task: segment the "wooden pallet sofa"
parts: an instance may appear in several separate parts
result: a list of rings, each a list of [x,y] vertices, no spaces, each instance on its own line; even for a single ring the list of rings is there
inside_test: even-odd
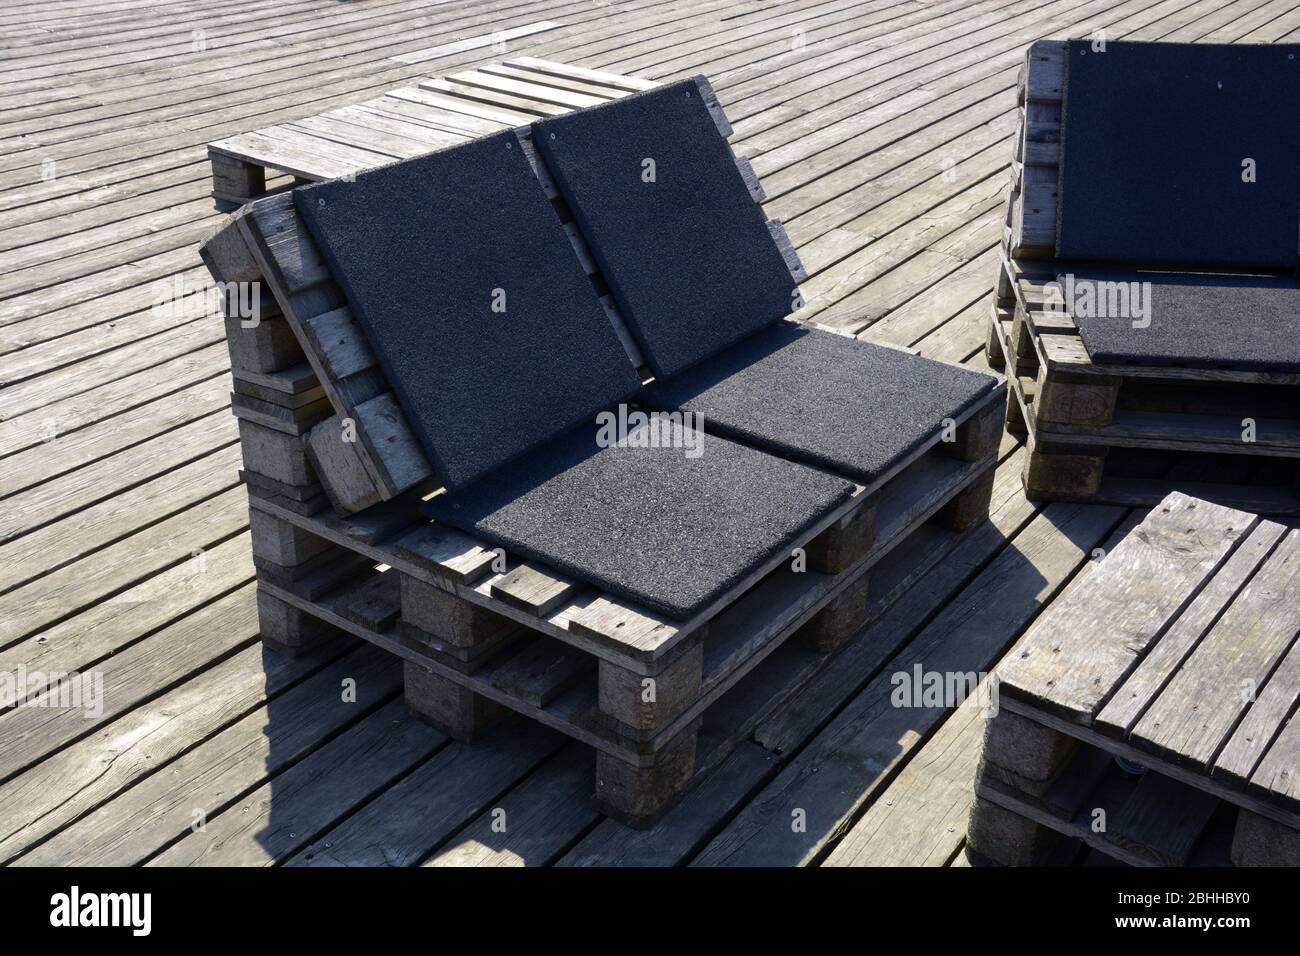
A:
[[[1300,529],[1173,492],[1092,569],[1084,581],[1045,613],[996,670],[998,710],[987,726],[968,841],[977,857],[1012,866],[1051,862],[1065,843],[1083,844],[1130,865],[1300,865],[1300,719],[1295,710],[1300,697]]]
[[[1028,437],[1025,486],[1033,498],[1151,506],[1176,489],[1252,511],[1283,514],[1300,511],[1300,368],[1289,342],[1300,339],[1296,285],[1297,250],[1294,161],[1271,163],[1271,151],[1289,149],[1297,86],[1295,45],[1195,45],[1043,40],[1030,46],[1019,85],[1021,113],[987,353],[992,366],[1006,370],[1012,386],[1006,427]],[[1121,318],[1084,320],[1073,311],[1099,311],[1079,297],[1085,275],[1101,276],[1088,286],[1099,300],[1146,292],[1149,311],[1128,333]],[[1262,228],[1270,207],[1281,209],[1276,230]],[[1123,132],[1149,128],[1166,131],[1158,140]],[[1258,99],[1278,116],[1272,122],[1252,105]],[[1130,350],[1113,348],[1117,331]],[[1112,143],[1103,156],[1090,143]]]
[[[365,232],[372,269],[344,263],[353,250],[330,217],[355,197],[390,190],[398,223],[442,208],[402,203],[442,180],[427,171],[448,158],[446,152],[246,204],[201,250],[205,261],[224,289],[245,283],[266,291],[256,321],[233,313],[226,317],[250,506],[262,633],[269,646],[295,653],[342,630],[403,657],[410,709],[460,739],[473,739],[511,711],[546,724],[598,750],[596,797],[605,812],[639,826],[654,820],[691,784],[703,717],[712,704],[794,635],[826,659],[864,624],[870,568],[935,521],[956,534],[986,519],[1005,397],[1003,381],[780,320],[746,331],[702,322],[718,310],[687,311],[686,336],[655,326],[618,250],[590,240],[606,227],[590,209],[578,217],[532,142],[558,130],[543,123],[488,135],[470,144],[476,166],[523,155],[525,171],[559,236],[543,252],[569,258],[599,321],[572,340],[573,355],[528,351],[529,378],[517,385],[512,415],[526,419],[536,395],[583,391],[585,378],[626,379],[640,410],[681,412],[704,402],[704,441],[714,442],[719,470],[730,450],[761,468],[787,469],[843,489],[830,505],[805,514],[778,543],[688,606],[658,592],[633,601],[637,580],[610,583],[585,563],[596,559],[545,540],[587,519],[550,520],[527,541],[489,536],[500,513],[539,515],[516,490],[486,510],[473,497],[494,481],[503,482],[568,440],[550,431],[475,472],[476,444],[448,437],[462,424],[471,435],[487,435],[499,419],[446,423],[431,437],[424,403],[442,396],[412,383],[424,366],[464,371],[479,390],[498,386],[473,363],[494,361],[479,342],[431,315],[424,341],[371,338],[388,319],[373,304],[397,282],[385,272],[382,230]],[[857,360],[895,376],[895,386],[932,411],[885,459],[864,472],[776,412],[813,399]],[[703,78],[667,88],[706,125],[715,156],[726,156],[733,210],[766,245],[769,269],[780,269],[781,315],[797,304],[798,261],[778,224],[762,217],[757,184],[725,145],[730,128]],[[737,371],[762,377],[785,346],[741,352],[765,335],[843,355],[837,366],[785,369],[781,389],[728,407],[724,399],[750,386]],[[887,421],[900,398],[865,379],[845,384],[874,401],[823,415],[854,435],[871,436],[873,415]],[[775,496],[752,486],[732,507],[737,528],[749,512],[772,515]],[[696,227],[695,251],[723,243],[733,224],[719,217]],[[468,273],[486,261],[447,242],[428,263],[457,259]],[[531,348],[531,326],[519,318],[513,337],[496,340],[503,351]],[[691,542],[660,539],[649,557],[670,565]],[[953,376],[968,399],[944,408],[938,385]],[[445,182],[447,207],[470,202],[467,182]],[[722,531],[691,554],[742,549]],[[486,521],[456,525],[461,504]],[[772,403],[772,414],[746,415],[762,397]],[[438,240],[433,226],[407,230],[418,239]],[[568,196],[588,202],[569,170]],[[474,234],[482,204],[457,236]],[[700,262],[704,274],[726,275],[719,263]],[[721,283],[724,302],[746,291]],[[665,287],[680,277],[671,263],[662,275]],[[680,350],[712,349],[693,363]],[[386,204],[356,204],[364,217]],[[566,143],[581,127],[559,127]],[[227,308],[252,296],[227,295]],[[610,86],[611,105],[627,92]],[[579,456],[580,466],[609,451]],[[558,144],[551,164],[565,166]],[[425,169],[425,180],[399,179]]]

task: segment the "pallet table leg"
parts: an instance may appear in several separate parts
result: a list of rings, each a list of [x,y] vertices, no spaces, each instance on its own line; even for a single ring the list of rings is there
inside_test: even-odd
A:
[[[979,772],[1034,797],[1042,796],[1073,757],[1077,746],[1075,739],[1037,723],[1029,718],[1002,709],[987,722]]]
[[[819,611],[805,624],[796,631],[794,637],[804,646],[817,653],[831,653],[855,635],[866,624],[866,605],[871,575],[863,574]]]
[[[265,170],[262,166],[223,155],[209,154],[212,170],[214,199],[219,211],[228,212],[235,209],[244,202],[249,201],[265,193]]]
[[[596,803],[601,812],[634,828],[643,829],[650,827],[682,796],[694,776],[697,744],[700,722],[696,721],[658,752],[653,766],[638,767],[604,751],[598,751],[596,771]]]
[[[344,634],[331,625],[275,597],[259,588],[256,596],[260,634],[263,644],[270,649],[293,656],[309,652],[328,640]]]
[[[967,530],[986,520],[989,515],[996,470],[990,469],[946,503],[935,515],[933,520],[943,527],[959,532]]]
[[[1271,866],[1300,867],[1300,830],[1294,829],[1243,808],[1239,811],[1230,853],[1230,858],[1234,866]]]
[[[967,835],[967,846],[975,860],[1007,866],[1026,866],[1041,865],[1060,837],[1057,832],[977,796],[972,804]]]
[[[1105,463],[1106,449],[1084,446],[1040,446],[1029,452],[1025,459],[1023,478],[1026,495],[1030,498],[1087,498],[1096,494],[1100,488]]]
[[[403,662],[405,700],[412,715],[428,723],[458,741],[469,743],[480,738],[510,713],[509,709],[495,701],[474,692],[414,662],[408,660]]]

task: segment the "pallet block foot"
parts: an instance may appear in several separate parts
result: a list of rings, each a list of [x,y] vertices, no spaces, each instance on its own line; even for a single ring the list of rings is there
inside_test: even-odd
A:
[[[1094,376],[1083,382],[1064,380],[1058,375],[1052,374],[1045,369],[1040,369],[1034,412],[1039,422],[1069,425],[1104,426],[1112,423],[1117,402],[1119,387],[1119,380]]]
[[[228,156],[209,153],[209,159],[212,167],[213,189],[214,197],[218,203],[235,206],[265,193],[265,167]]]
[[[1230,854],[1231,862],[1236,866],[1300,867],[1300,831],[1287,826],[1243,808],[1238,813]]]
[[[865,557],[875,543],[877,502],[869,499],[818,535],[805,549],[808,566],[822,573],[837,574],[847,569]]]
[[[520,628],[513,620],[405,573],[401,579],[402,620],[439,640],[458,647],[472,648]]]
[[[480,738],[510,713],[509,709],[493,700],[478,694],[411,661],[404,661],[404,694],[410,713],[451,737],[463,743],[470,743]]]
[[[859,632],[866,622],[866,603],[870,580],[870,574],[864,574],[818,612],[796,632],[795,637],[801,644],[817,653],[828,653],[835,650]]]
[[[1096,495],[1100,488],[1106,458],[1104,449],[1098,455],[1098,449],[1066,446],[1049,450],[1033,449],[1025,458],[1023,481],[1027,498],[1087,498]]]
[[[601,812],[634,828],[645,829],[651,826],[680,799],[689,786],[694,776],[699,725],[698,721],[657,753],[655,763],[648,767],[637,767],[603,751],[598,752],[596,772],[596,805]]]
[[[991,402],[957,427],[953,441],[942,443],[940,447],[951,457],[967,462],[978,461],[996,453],[1001,441],[1003,410],[996,402]]]
[[[1061,836],[1056,832],[977,796],[972,805],[967,836],[968,849],[978,858],[1005,866],[1026,866],[1041,865]]]
[[[1001,370],[1005,368],[1005,358],[1000,340],[1000,332],[996,323],[990,322],[986,337],[985,352],[988,365],[995,370]]]
[[[306,456],[304,438],[254,423],[244,418],[237,418],[242,457],[246,469],[285,485],[302,487],[319,485],[317,477]]]
[[[633,740],[644,740],[666,727],[700,698],[703,675],[703,642],[697,637],[671,656],[657,673],[651,675],[641,674],[624,668],[602,658],[598,664],[597,706],[600,718],[605,727],[619,736]]]
[[[1042,796],[1070,761],[1076,751],[1077,740],[1010,711],[1000,710],[996,716],[987,721],[984,739],[980,772],[1029,795]]]
[[[957,532],[965,531],[983,522],[988,518],[995,479],[995,471],[991,468],[937,511],[933,520],[941,526]]]
[[[255,507],[249,507],[249,519],[252,548],[254,555],[281,566],[291,567],[300,565],[333,547],[329,541]]]
[[[1004,413],[1004,422],[1005,428],[1009,433],[1017,435],[1027,435],[1028,427],[1021,404],[1012,386],[1008,388],[1007,397]]]
[[[260,631],[264,645],[281,652],[294,656],[315,649],[325,642],[344,633],[331,625],[259,589],[256,598]]]

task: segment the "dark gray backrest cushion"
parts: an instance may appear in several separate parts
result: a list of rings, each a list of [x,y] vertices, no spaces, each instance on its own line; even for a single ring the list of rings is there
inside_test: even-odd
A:
[[[357,175],[355,182],[330,181],[297,190],[296,204],[349,302],[436,472],[449,487],[461,487],[636,392],[641,384],[529,163],[515,133],[510,131]]]
[[[583,233],[623,315],[655,375],[664,378],[713,354],[793,311],[795,283],[768,229],[761,208],[754,202],[694,80],[687,80],[533,124],[533,140]]]

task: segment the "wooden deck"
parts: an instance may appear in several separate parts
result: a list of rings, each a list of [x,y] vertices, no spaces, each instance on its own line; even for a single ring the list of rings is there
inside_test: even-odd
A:
[[[1142,517],[1121,507],[1028,503],[1019,489],[1022,448],[1005,440],[990,523],[966,536],[798,698],[784,701],[779,659],[720,702],[717,727],[743,729],[744,739],[654,831],[638,834],[591,809],[592,752],[518,719],[467,748],[405,717],[398,662],[359,644],[296,660],[262,652],[257,636],[246,513],[223,336],[195,245],[214,225],[206,142],[362,100],[414,79],[523,54],[661,80],[707,73],[767,191],[769,213],[784,220],[808,270],[806,317],[952,361],[981,364],[1016,117],[1015,70],[1032,39],[1104,31],[1108,38],[1267,42],[1300,39],[1300,0],[824,0],[820,2],[468,0],[176,0],[164,16],[152,0],[16,0],[0,11],[0,226],[0,674],[75,671],[102,679],[102,709],[39,698],[16,708],[12,679],[0,703],[0,861],[11,863],[715,864],[944,865],[960,861],[983,719],[973,701],[955,709],[891,707],[895,672],[986,672],[1103,548]],[[920,545],[876,575],[875,588],[904,587],[925,558]]]

